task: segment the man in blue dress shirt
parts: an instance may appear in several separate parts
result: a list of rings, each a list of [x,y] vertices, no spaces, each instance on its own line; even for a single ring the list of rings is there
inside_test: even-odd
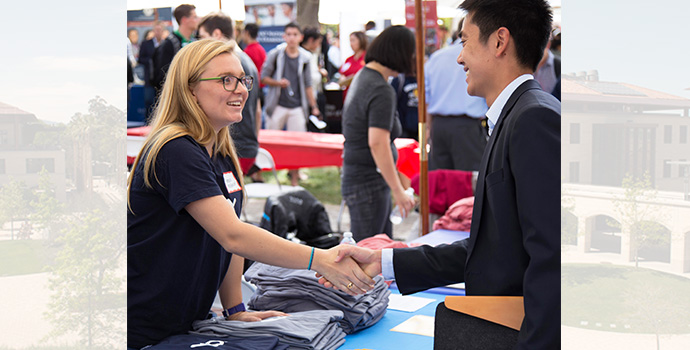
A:
[[[426,101],[428,107],[431,143],[431,149],[429,159],[429,170],[448,169],[470,171],[478,171],[482,155],[487,142],[487,133],[485,127],[485,115],[488,107],[484,98],[471,96],[467,92],[466,74],[457,63],[457,59],[462,49],[459,37],[453,44],[432,54],[425,66]],[[462,19],[457,32],[462,28]]]

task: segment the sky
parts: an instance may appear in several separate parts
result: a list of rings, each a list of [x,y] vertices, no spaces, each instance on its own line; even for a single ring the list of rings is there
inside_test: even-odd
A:
[[[688,35],[690,31],[687,26],[690,3],[670,0],[646,1],[634,0],[630,1],[570,0],[562,3],[563,47],[562,52],[563,58],[562,71],[566,73],[598,69],[600,80],[607,81],[628,83],[690,99],[690,80],[690,43]]]
[[[89,100],[97,96],[104,98],[110,104],[124,111],[126,107],[126,3],[122,1],[65,0],[61,1],[29,1],[14,0],[3,2],[3,19],[0,25],[3,35],[0,57],[0,101],[34,114],[41,120],[67,123],[76,112],[86,112]]]
[[[98,95],[122,110],[126,109],[125,27],[127,3],[123,1],[64,0],[59,2],[47,1],[9,1],[4,3],[3,30],[3,49],[0,55],[0,101],[35,114],[40,119],[67,123],[74,113],[86,111],[90,99]],[[661,0],[651,3],[637,0],[627,1],[574,0],[562,2],[563,50],[563,73],[597,69],[601,80],[631,83],[690,99],[690,69],[686,69],[690,50],[687,37],[687,15],[690,11],[690,4],[671,0]]]

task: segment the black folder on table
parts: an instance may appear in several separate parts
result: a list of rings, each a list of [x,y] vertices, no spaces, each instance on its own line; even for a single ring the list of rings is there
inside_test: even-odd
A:
[[[517,342],[518,334],[524,315],[523,297],[487,296],[448,296],[445,301],[437,306],[436,312],[434,334],[434,350],[477,350],[492,349],[497,350],[512,349]]]

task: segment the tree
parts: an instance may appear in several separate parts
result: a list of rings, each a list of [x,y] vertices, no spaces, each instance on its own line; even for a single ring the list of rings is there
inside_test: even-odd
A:
[[[27,190],[25,185],[23,182],[19,182],[10,177],[10,181],[1,188],[0,193],[0,212],[2,224],[8,220],[11,222],[11,239],[14,239],[14,220],[23,219],[27,216],[29,205],[26,194]]]
[[[81,346],[88,349],[103,348],[116,348],[113,342],[124,337],[124,332],[118,330],[118,326],[125,322],[125,310],[126,294],[123,288],[123,274],[120,270],[126,248],[126,240],[124,222],[118,214],[125,207],[123,202],[112,206],[110,211],[97,208],[86,213],[74,215],[66,230],[62,231],[62,236],[57,239],[62,246],[51,269],[52,275],[49,281],[49,287],[54,293],[51,297],[45,316],[52,321],[54,328],[48,337],[61,335],[75,331],[81,339]]]
[[[319,28],[318,15],[320,3],[320,0],[297,0],[297,21],[302,27],[309,26]]]
[[[126,164],[125,141],[124,137],[126,121],[124,112],[110,105],[103,99],[97,96],[89,101],[89,108],[87,114],[78,113],[73,116],[67,128],[67,132],[73,145],[68,148],[72,161],[72,173],[74,177],[74,181],[78,191],[92,191],[93,166],[94,161],[109,165],[109,175],[113,175],[118,180],[118,184],[124,185],[124,181],[119,180],[124,177]]]
[[[668,242],[668,236],[663,234],[656,222],[661,218],[656,207],[651,203],[657,196],[657,191],[653,188],[649,174],[645,173],[641,178],[634,178],[631,174],[627,174],[622,181],[623,195],[613,200],[614,207],[622,219],[621,223],[611,222],[613,226],[620,227],[623,234],[627,232],[630,236],[632,257],[635,262],[635,266],[639,267],[639,253],[641,248]]]
[[[574,200],[568,193],[566,188],[562,185],[561,196],[561,245],[572,245],[577,244],[578,225],[576,216],[575,219],[573,213],[575,207]]]
[[[48,338],[75,332],[80,338],[79,348],[93,349],[122,348],[125,332],[120,326],[126,322],[126,291],[123,286],[124,278],[124,256],[126,251],[125,204],[122,196],[108,196],[108,202],[104,201],[102,194],[92,191],[93,167],[95,163],[108,164],[108,169],[116,176],[125,177],[125,122],[124,113],[109,105],[102,98],[96,97],[89,101],[88,114],[76,113],[66,127],[65,138],[68,163],[77,191],[69,196],[66,212],[58,222],[65,227],[60,230],[53,229],[50,234],[56,236],[54,241],[60,248],[50,269],[49,288],[52,292],[45,317],[52,321],[53,329]],[[50,212],[61,212],[62,207],[52,195],[52,187],[48,178],[43,174],[33,205],[36,211],[35,218],[51,226]]]
[[[54,232],[59,230],[59,224],[61,220],[63,209],[63,204],[56,198],[54,186],[50,180],[50,175],[44,167],[39,174],[39,183],[38,188],[35,192],[34,200],[29,203],[33,211],[30,215],[31,219],[42,226],[48,233],[48,240],[52,237]]]

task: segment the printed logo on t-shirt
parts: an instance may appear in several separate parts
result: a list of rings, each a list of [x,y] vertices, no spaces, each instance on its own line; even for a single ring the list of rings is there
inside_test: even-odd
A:
[[[210,340],[204,343],[199,343],[191,345],[190,348],[207,347],[217,347],[225,344],[225,341],[217,340]]]
[[[225,182],[228,193],[233,193],[241,190],[242,189],[237,180],[231,170],[227,172],[223,173],[224,182]]]
[[[230,198],[226,198],[226,199],[233,207],[234,208],[237,201],[237,198],[233,198],[232,201]]]

